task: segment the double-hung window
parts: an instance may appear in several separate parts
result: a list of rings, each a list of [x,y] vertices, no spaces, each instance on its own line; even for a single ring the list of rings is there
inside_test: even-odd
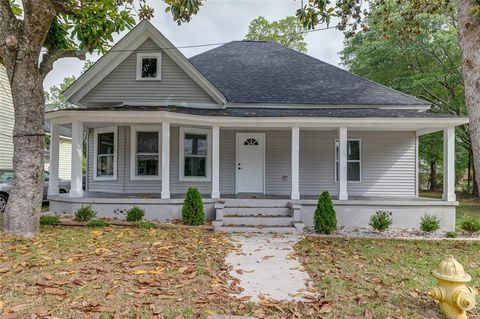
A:
[[[361,140],[357,139],[349,139],[347,142],[347,181],[357,182],[361,182]],[[337,139],[335,142],[335,181],[338,182],[339,170],[339,142]]]
[[[161,53],[137,53],[136,70],[136,80],[139,81],[157,80],[161,80]]]
[[[180,128],[180,180],[187,181],[206,181],[210,180],[211,147],[211,140],[210,131],[208,130],[189,128]]]
[[[131,165],[131,169],[130,180],[161,179],[160,170],[161,128],[150,126],[131,126],[131,149],[130,153]]]
[[[117,157],[116,153],[117,147],[117,127],[112,127],[110,128],[100,128],[94,129],[94,180],[116,180],[117,174]]]

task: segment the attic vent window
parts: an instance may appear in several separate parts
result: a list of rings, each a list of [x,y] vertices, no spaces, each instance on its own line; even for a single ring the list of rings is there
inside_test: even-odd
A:
[[[141,81],[142,80],[161,80],[161,53],[138,53],[137,58],[136,79]]]

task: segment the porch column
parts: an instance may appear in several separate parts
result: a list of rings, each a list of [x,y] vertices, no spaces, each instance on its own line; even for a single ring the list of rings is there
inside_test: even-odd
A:
[[[214,200],[220,198],[219,183],[219,137],[220,133],[219,130],[219,126],[213,126],[212,129],[212,192],[211,196]]]
[[[300,199],[299,186],[299,138],[300,134],[299,127],[292,127],[291,154],[291,169],[292,173],[291,178],[292,178],[291,193],[291,199],[296,200]]]
[[[71,197],[79,197],[83,196],[82,183],[82,168],[83,146],[83,122],[74,121],[72,124],[72,145],[71,168],[71,187],[69,195]]]
[[[450,127],[444,130],[444,138],[443,142],[444,146],[443,163],[444,168],[443,179],[443,200],[450,201],[456,201],[455,188],[455,127]]]
[[[339,151],[338,149],[339,163],[338,177],[339,185],[339,194],[338,196],[339,200],[348,200],[347,183],[347,127],[340,127],[339,130]]]
[[[163,122],[162,125],[162,169],[161,174],[162,178],[162,182],[161,199],[169,199],[170,197],[170,138],[170,122]]]
[[[51,122],[50,133],[51,131],[50,142],[50,155],[49,170],[48,193],[49,196],[54,195],[58,195],[59,193],[58,181],[59,171],[59,148],[60,142],[59,125],[55,123]]]

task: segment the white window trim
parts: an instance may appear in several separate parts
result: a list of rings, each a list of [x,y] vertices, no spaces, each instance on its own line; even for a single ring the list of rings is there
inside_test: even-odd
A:
[[[362,140],[360,139],[347,139],[347,148],[348,146],[348,142],[351,141],[358,141],[359,143],[359,160],[348,160],[347,158],[347,167],[349,162],[358,162],[359,164],[359,177],[360,177],[358,181],[349,181],[347,175],[347,183],[361,183],[362,181]],[[335,158],[334,165],[334,181],[336,184],[339,183],[338,179],[336,166],[339,161],[337,157],[337,155],[336,146],[339,141],[338,139],[335,139],[334,144],[334,154]]]
[[[108,181],[117,180],[117,161],[118,129],[115,125],[115,127],[94,128],[94,141],[93,164],[93,181]],[[97,155],[98,147],[98,135],[103,133],[114,133],[114,150],[113,154],[114,160],[113,176],[97,176],[97,172],[98,154]]]
[[[211,162],[212,158],[211,153],[212,144],[211,135],[211,130],[206,129],[190,128],[180,127],[180,131],[179,135],[180,139],[179,144],[179,181],[187,181],[206,182],[211,181]],[[185,177],[184,167],[185,159],[184,148],[185,134],[202,134],[207,135],[207,152],[206,169],[207,177]]]
[[[162,62],[162,54],[160,53],[137,53],[136,66],[136,80],[139,81],[157,81],[161,80]],[[157,60],[157,76],[154,78],[143,78],[142,75],[142,62],[143,58],[156,58]]]
[[[161,171],[162,167],[161,156],[161,150],[162,128],[157,126],[131,126],[130,131],[130,180],[161,180]],[[142,176],[136,175],[136,159],[137,151],[136,153],[137,145],[137,139],[136,132],[158,132],[158,175]],[[149,154],[143,153],[143,155],[153,155],[153,153]]]

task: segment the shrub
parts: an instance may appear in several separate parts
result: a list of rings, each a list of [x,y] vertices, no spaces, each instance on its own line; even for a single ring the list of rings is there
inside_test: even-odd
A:
[[[373,215],[371,216],[369,224],[372,227],[376,230],[381,232],[386,230],[391,226],[392,222],[392,221],[391,217],[392,213],[387,211],[378,211]]]
[[[85,206],[82,205],[80,208],[75,211],[74,216],[75,220],[81,222],[87,222],[96,216],[97,212],[93,210],[91,205]]]
[[[197,188],[191,186],[187,191],[182,209],[182,219],[184,224],[191,225],[203,225],[204,221],[204,208],[202,200],[201,195]]]
[[[137,222],[143,219],[145,214],[145,211],[141,208],[137,206],[135,206],[130,209],[127,212],[126,220],[130,222]]]
[[[58,216],[52,215],[43,215],[41,216],[40,217],[40,225],[46,225],[55,226],[59,225],[60,221]]]
[[[143,229],[150,229],[157,228],[157,225],[154,223],[149,221],[143,220],[142,220],[135,223],[136,227]]]
[[[336,230],[337,226],[336,213],[329,192],[325,191],[320,195],[314,215],[314,228],[317,233],[330,234]]]
[[[109,224],[103,220],[97,219],[93,219],[88,222],[87,226],[90,227],[96,228],[105,227],[109,226]]]
[[[456,232],[452,231],[446,233],[447,238],[456,238],[458,235]]]
[[[473,233],[480,231],[480,223],[478,220],[471,216],[467,216],[461,221],[460,225],[461,229],[468,232]]]
[[[440,220],[436,215],[432,215],[426,214],[421,218],[420,228],[422,231],[427,232],[432,232],[437,231],[440,227]]]

